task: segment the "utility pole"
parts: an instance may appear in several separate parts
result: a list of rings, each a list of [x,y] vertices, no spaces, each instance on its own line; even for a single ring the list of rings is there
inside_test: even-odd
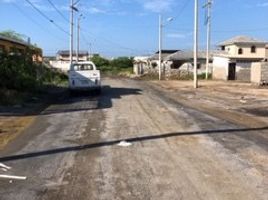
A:
[[[211,41],[211,10],[212,2],[211,0],[207,0],[207,4],[203,7],[207,7],[207,17],[206,21],[207,29],[207,44],[206,61],[206,80],[208,80],[209,68],[210,51]]]
[[[93,44],[89,43],[89,56],[92,57],[93,56],[92,45]]]
[[[198,0],[195,0],[194,13],[194,88],[198,88],[197,69],[197,65],[198,51]]]
[[[162,21],[162,17],[160,13],[159,16],[159,80],[161,80],[162,60],[162,25],[163,27]]]
[[[79,55],[80,41],[80,21],[83,15],[81,13],[80,15],[77,19],[77,46],[76,57],[77,63],[79,60]]]
[[[74,13],[73,8],[74,3],[73,0],[70,0],[70,50],[69,54],[70,58],[70,64],[72,64],[73,58],[73,17]]]
[[[70,64],[72,64],[73,60],[73,34],[74,18],[74,11],[78,12],[78,9],[74,6],[81,0],[77,0],[74,4],[74,0],[70,0],[70,45],[69,43],[70,47],[69,53],[70,55]]]

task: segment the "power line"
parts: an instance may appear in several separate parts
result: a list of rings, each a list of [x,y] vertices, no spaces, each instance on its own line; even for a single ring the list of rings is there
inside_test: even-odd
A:
[[[29,0],[25,0],[28,4],[34,8],[37,12],[51,23],[55,25],[55,27],[56,27],[60,30],[68,35],[70,34],[60,26],[54,22],[55,21],[51,19],[46,15],[39,9],[30,1]]]
[[[48,35],[52,36],[52,35],[56,38],[62,41],[67,42],[64,40],[62,40],[64,39],[56,35],[48,29],[44,28],[46,27],[42,25],[35,20],[30,16],[25,13],[23,9],[20,8],[17,4],[13,3],[11,4],[15,7],[16,7],[17,10],[23,15],[39,27],[43,29],[45,31],[51,34]]]
[[[69,23],[69,21],[63,14],[55,5],[51,0],[47,0],[52,7],[54,8],[57,13],[58,11],[58,13],[65,21]]]
[[[178,13],[173,19],[176,20],[183,12],[191,1],[187,0],[186,0],[182,7],[181,8]]]
[[[132,52],[136,52],[139,53],[143,51],[141,50],[139,50],[127,47],[113,41],[101,36],[99,36],[103,41],[107,41],[105,42],[113,45],[121,49],[127,50]],[[96,39],[96,35],[92,34],[94,33],[89,32],[84,29],[81,29],[81,31],[84,31],[82,32],[87,33],[91,35]]]

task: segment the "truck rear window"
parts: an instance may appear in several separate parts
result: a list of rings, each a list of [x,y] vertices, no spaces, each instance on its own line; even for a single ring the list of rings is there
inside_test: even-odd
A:
[[[94,69],[93,65],[89,64],[74,64],[73,66],[73,70],[76,71],[82,71],[93,70]]]

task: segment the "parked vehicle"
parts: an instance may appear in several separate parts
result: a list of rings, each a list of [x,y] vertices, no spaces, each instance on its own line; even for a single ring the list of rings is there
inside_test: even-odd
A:
[[[101,86],[100,71],[96,69],[96,67],[94,63],[90,61],[86,61],[82,62],[76,62],[71,65],[68,73],[69,85],[70,92],[72,93],[75,91],[91,91],[95,90],[98,93],[102,92],[101,91]]]

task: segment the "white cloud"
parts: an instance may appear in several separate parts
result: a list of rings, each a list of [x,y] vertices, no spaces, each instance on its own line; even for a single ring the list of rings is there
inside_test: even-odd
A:
[[[95,7],[90,7],[92,8],[86,9],[89,13],[94,14],[106,13],[106,11]]]
[[[179,33],[169,33],[168,32],[167,37],[172,38],[186,38],[187,35]]]
[[[168,33],[166,36],[170,38],[178,38],[182,39],[192,35],[192,32],[188,33]]]
[[[160,12],[170,11],[171,10],[173,5],[174,5],[174,0],[142,0],[144,1],[139,1],[141,4],[142,2],[142,4],[145,9],[150,11],[159,13]]]
[[[263,2],[265,3],[260,3],[256,5],[259,7],[268,7],[268,2]]]

